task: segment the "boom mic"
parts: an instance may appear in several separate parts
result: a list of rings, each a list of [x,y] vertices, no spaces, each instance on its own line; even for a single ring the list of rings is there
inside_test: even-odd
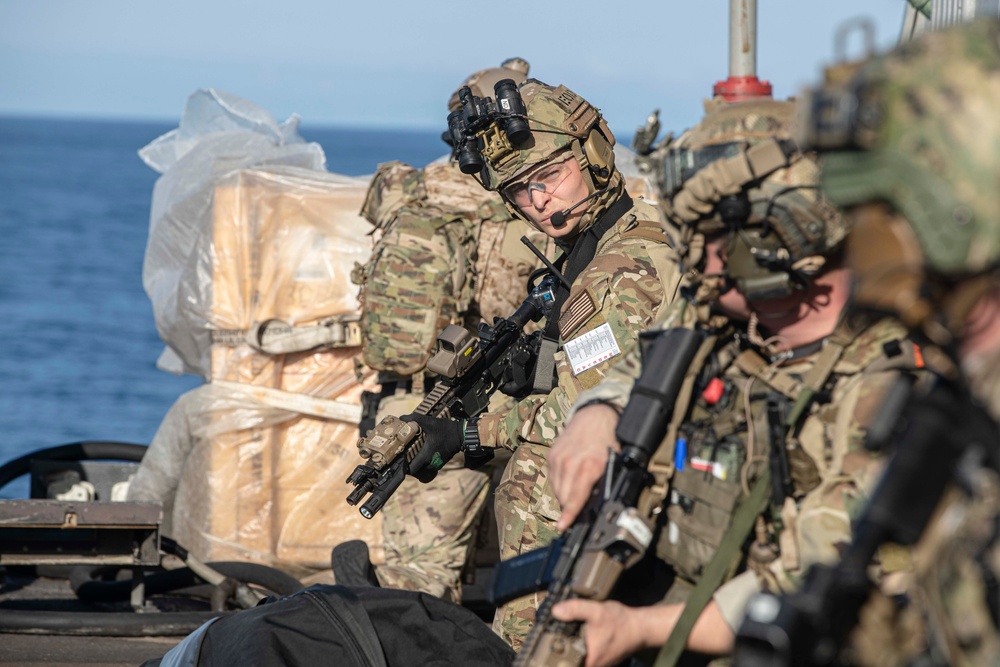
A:
[[[606,192],[608,188],[603,188],[598,190],[566,209],[552,214],[550,221],[554,228],[559,229],[566,225],[566,217],[574,210],[583,204],[597,197]]]

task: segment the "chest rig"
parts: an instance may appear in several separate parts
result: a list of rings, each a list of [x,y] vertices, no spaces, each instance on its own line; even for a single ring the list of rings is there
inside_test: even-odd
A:
[[[674,471],[666,506],[666,524],[657,543],[657,554],[673,566],[682,577],[692,582],[700,579],[732,526],[737,507],[749,501],[752,484],[766,472],[770,481],[764,493],[768,500],[758,506],[769,520],[764,534],[760,525],[752,555],[764,561],[777,557],[777,535],[782,529],[780,510],[786,498],[799,499],[821,483],[817,466],[798,441],[799,430],[813,403],[828,401],[828,389],[835,379],[833,369],[854,337],[843,327],[826,340],[821,349],[804,361],[766,358],[761,352],[736,341],[725,344],[706,362],[702,377],[700,394],[692,396],[687,418],[679,424],[674,452]]]
[[[696,583],[671,634],[658,656],[658,664],[673,665],[679,659],[690,631],[715,590],[739,567],[748,536],[757,528],[747,559],[748,567],[764,566],[778,557],[777,544],[782,532],[781,506],[799,499],[820,481],[815,463],[804,451],[798,439],[812,406],[828,400],[825,394],[837,384],[835,369],[846,350],[858,338],[867,338],[861,347],[872,352],[844,365],[846,375],[866,374],[890,370],[911,371],[924,366],[919,350],[911,342],[901,346],[900,329],[890,330],[885,321],[851,329],[843,322],[818,351],[810,356],[811,366],[765,359],[758,351],[731,345],[716,355],[717,365],[702,372],[701,394],[691,396],[690,409],[677,431],[680,437],[686,425],[710,413],[720,403],[732,409],[732,403],[723,403],[725,391],[711,390],[714,378],[743,377],[732,395],[743,402],[751,417],[741,425],[740,417],[720,415],[720,425],[704,436],[709,447],[715,438],[745,447],[729,459],[692,465],[691,452],[685,452],[685,469],[673,472],[670,495],[666,505],[667,522],[657,544],[657,554],[675,566],[681,576]],[[716,479],[746,458],[739,482]],[[690,447],[676,439],[674,468],[680,461],[680,451]],[[694,445],[695,454],[705,452],[701,445]],[[780,444],[783,456],[771,449]],[[708,517],[708,523],[699,526],[701,517]]]

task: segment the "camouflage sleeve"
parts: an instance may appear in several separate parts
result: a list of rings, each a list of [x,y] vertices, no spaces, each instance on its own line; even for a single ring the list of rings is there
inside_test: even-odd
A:
[[[568,423],[577,409],[589,403],[597,401],[609,403],[620,411],[623,410],[629,399],[633,385],[641,374],[642,366],[639,347],[635,346],[632,350],[624,354],[609,368],[600,382],[595,386],[582,392],[577,399],[566,419]],[[674,317],[668,317],[674,308],[667,306],[659,308],[655,320],[648,330],[657,330],[673,326],[676,321]]]
[[[520,401],[509,412],[483,416],[479,423],[480,438],[484,446],[514,449],[524,441],[548,445],[560,432],[573,405],[581,393],[596,386],[617,359],[631,353],[635,347],[639,332],[648,327],[665,301],[666,290],[649,255],[648,241],[640,239],[621,239],[605,248],[577,279],[563,308],[560,323],[563,345],[556,357],[557,386],[546,396],[533,395]],[[588,340],[601,340],[592,349],[597,351],[597,356],[588,360],[578,358],[575,368],[565,349],[574,341],[589,335]],[[614,341],[604,337],[609,331]]]
[[[641,370],[641,361],[638,346],[637,345],[609,368],[600,383],[591,388],[581,392],[566,418],[568,422],[577,409],[588,403],[600,401],[605,402],[617,408],[619,412],[623,410],[628,401],[633,384],[640,374]]]

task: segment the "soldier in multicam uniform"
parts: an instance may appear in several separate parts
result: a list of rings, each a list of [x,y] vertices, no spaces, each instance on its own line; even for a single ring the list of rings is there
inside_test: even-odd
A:
[[[533,80],[520,87],[532,136],[517,147],[504,140],[483,151],[487,164],[481,175],[488,189],[499,191],[508,209],[556,241],[564,253],[561,267],[570,288],[560,287],[553,316],[546,323],[530,394],[511,409],[484,414],[476,423],[463,424],[414,414],[403,418],[418,422],[428,436],[418,458],[429,462],[432,453],[447,461],[470,438],[477,438],[485,447],[515,450],[496,495],[497,517],[502,560],[547,543],[555,537],[554,522],[560,512],[547,486],[545,458],[548,447],[561,430],[564,417],[580,393],[596,384],[615,358],[634,349],[639,331],[649,326],[661,308],[672,299],[678,279],[675,257],[661,226],[661,214],[656,207],[627,195],[623,177],[614,165],[614,138],[598,110],[564,86],[552,87]],[[499,610],[494,628],[517,648],[527,631],[535,600],[521,601]],[[421,473],[415,458],[410,473]]]
[[[915,347],[905,340],[905,329],[889,319],[846,317],[851,275],[842,260],[842,243],[849,227],[817,190],[819,166],[791,142],[792,103],[764,99],[730,103],[712,101],[702,122],[683,136],[668,159],[683,170],[674,172],[669,217],[677,226],[685,263],[684,298],[670,308],[659,328],[682,326],[704,329],[708,337],[695,362],[701,369],[693,390],[680,396],[673,410],[679,417],[676,441],[660,445],[672,447],[674,467],[662,531],[654,541],[657,555],[677,572],[663,605],[631,608],[615,601],[566,600],[552,608],[556,619],[584,621],[589,665],[612,665],[642,648],[662,646],[678,624],[687,598],[704,596],[708,606],[688,609],[692,632],[681,631],[671,644],[708,655],[729,653],[748,598],[757,590],[789,590],[809,564],[832,560],[851,535],[851,519],[883,461],[861,444],[879,398],[900,374],[918,366]],[[634,353],[615,366],[602,384],[581,395],[571,420],[552,448],[549,460],[553,487],[564,509],[558,528],[568,528],[606,467],[608,448],[619,449],[613,429],[642,363]],[[780,474],[779,460],[789,472],[778,489],[766,483],[762,472]],[[907,558],[886,552],[885,569],[906,569]],[[736,536],[731,553],[721,546],[730,533]],[[722,562],[717,581],[706,574],[718,566]],[[733,577],[736,562],[746,564],[743,572]]]
[[[829,81],[803,100],[805,140],[820,150],[837,151],[824,155],[823,186],[831,200],[842,206],[854,226],[847,255],[857,278],[856,299],[860,306],[896,314],[932,351],[940,350],[953,362],[957,374],[994,421],[1000,421],[1000,120],[1000,21],[982,21],[925,35],[863,65],[846,84]],[[1000,664],[1000,503],[999,442],[992,442],[992,459],[974,466],[964,461],[957,486],[945,495],[913,553],[916,585],[908,593],[906,606],[875,597],[853,642],[859,665],[949,665],[965,667]]]
[[[522,301],[528,277],[538,260],[518,239],[528,232],[538,246],[544,237],[510,216],[499,197],[484,190],[451,160],[432,163],[420,170],[399,162],[380,165],[371,185],[362,213],[381,233],[368,264],[351,276],[362,288],[363,364],[378,371],[381,393],[365,397],[370,421],[362,426],[362,434],[384,415],[409,413],[420,402],[431,380],[424,370],[439,331],[453,322],[474,328],[479,321],[508,316]],[[381,586],[427,592],[457,602],[461,600],[461,573],[474,544],[475,530],[483,512],[490,482],[488,472],[467,470],[459,459],[427,486],[409,479],[398,489],[382,512],[386,563],[375,568],[374,575]],[[334,552],[335,575],[345,583],[361,583],[372,576],[365,544],[348,541]],[[523,82],[530,66],[521,59],[509,59],[499,67],[475,72],[463,82],[481,94],[492,94],[494,82],[508,78]],[[451,111],[459,105],[457,92],[448,103]]]

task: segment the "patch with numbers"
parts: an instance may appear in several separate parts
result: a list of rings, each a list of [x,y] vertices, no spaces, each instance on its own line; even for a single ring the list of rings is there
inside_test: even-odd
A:
[[[579,336],[574,339],[563,344],[563,349],[573,370],[573,374],[577,375],[605,361],[621,354],[621,350],[609,324],[605,323],[600,326]]]

